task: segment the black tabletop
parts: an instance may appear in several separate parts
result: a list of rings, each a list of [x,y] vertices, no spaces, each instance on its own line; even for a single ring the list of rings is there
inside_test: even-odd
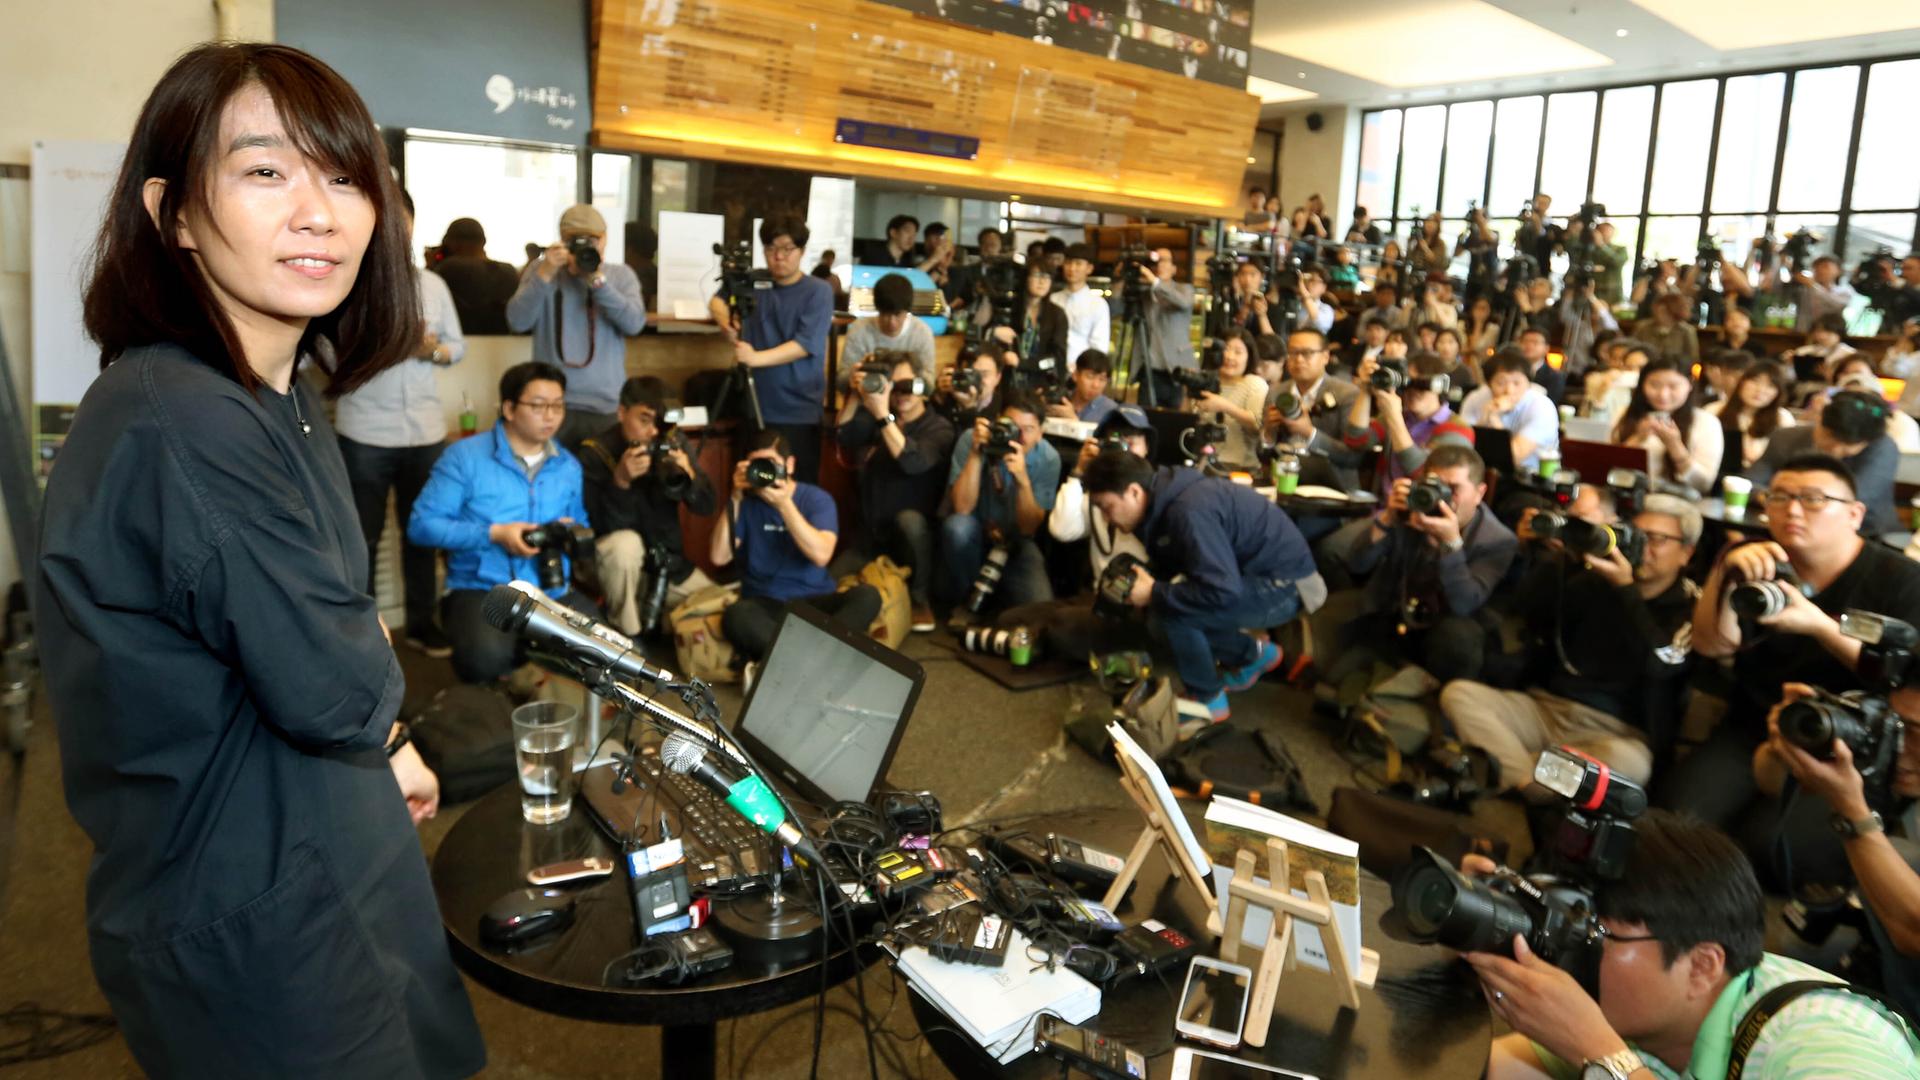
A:
[[[1282,976],[1275,1014],[1265,1048],[1242,1047],[1237,1056],[1333,1080],[1352,1077],[1413,1078],[1474,1078],[1485,1069],[1491,1041],[1491,1016],[1471,970],[1448,950],[1393,940],[1378,925],[1391,903],[1387,882],[1362,872],[1363,945],[1380,953],[1380,971],[1374,987],[1360,989],[1360,1011],[1342,1010],[1331,975],[1300,966]],[[1100,1014],[1085,1025],[1150,1057],[1150,1077],[1168,1077],[1175,1045],[1174,1014],[1185,971],[1170,972],[1164,982],[1150,977],[1132,979],[1104,992]],[[909,990],[914,1017],[943,1063],[956,1077],[1058,1078],[1059,1063],[1030,1053],[1002,1067],[933,1006]],[[1204,930],[1205,912],[1187,891],[1175,888],[1159,850],[1149,857],[1138,887],[1118,915],[1130,925],[1151,914],[1184,931]],[[1124,851],[1126,846],[1101,833],[1102,823],[1083,816],[1058,826]],[[1218,940],[1196,933],[1206,955],[1218,954]],[[1255,967],[1259,951],[1243,946],[1238,962]]]
[[[523,822],[517,785],[508,784],[476,802],[446,836],[433,859],[432,877],[455,962],[476,980],[512,1000],[553,1013],[576,1018],[640,1024],[697,1025],[764,1010],[816,994],[822,985],[818,961],[773,971],[740,963],[682,986],[606,986],[602,978],[610,961],[634,948],[636,935],[627,879],[622,870],[581,886],[574,925],[525,949],[509,953],[481,942],[478,931],[482,914],[498,897],[527,886],[526,873],[536,867],[597,854],[613,856],[616,849],[579,805],[565,822],[543,827]],[[840,948],[828,966],[828,981],[835,984],[851,976],[864,960]]]

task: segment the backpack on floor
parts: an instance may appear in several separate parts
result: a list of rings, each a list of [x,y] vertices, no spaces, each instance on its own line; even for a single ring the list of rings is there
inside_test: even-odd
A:
[[[739,585],[710,585],[693,593],[669,614],[669,621],[675,642],[677,663],[681,674],[701,679],[710,684],[732,683],[739,680],[740,674],[733,666],[734,648],[721,631],[724,611],[740,597]]]
[[[908,580],[912,571],[895,563],[890,557],[882,555],[863,566],[858,572],[844,576],[839,580],[837,592],[845,592],[861,584],[872,585],[881,597],[881,607],[869,629],[870,636],[887,647],[899,649],[911,632],[912,606]]]
[[[1268,732],[1243,730],[1226,721],[1201,729],[1162,764],[1169,784],[1204,799],[1218,793],[1273,809],[1317,814],[1317,806],[1308,791],[1300,767],[1280,738]]]
[[[1166,678],[1146,678],[1135,682],[1117,694],[1101,686],[1082,686],[1075,693],[1065,725],[1066,736],[1101,761],[1113,762],[1113,741],[1106,726],[1116,721],[1157,762],[1177,747],[1180,720],[1177,697],[1171,680]]]
[[[498,687],[460,684],[443,689],[410,722],[412,740],[424,763],[438,775],[442,804],[450,805],[472,800],[516,778],[511,716],[514,702]]]

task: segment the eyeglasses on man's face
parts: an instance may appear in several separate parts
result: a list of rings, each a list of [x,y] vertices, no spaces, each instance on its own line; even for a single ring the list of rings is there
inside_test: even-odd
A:
[[[543,400],[517,400],[513,402],[519,407],[534,413],[555,416],[563,415],[566,408],[564,400],[547,401]]]
[[[1830,505],[1851,505],[1858,500],[1825,493],[1815,488],[1799,492],[1770,489],[1764,493],[1763,502],[1770,510],[1783,509],[1790,503],[1797,502],[1807,514],[1817,514]]]

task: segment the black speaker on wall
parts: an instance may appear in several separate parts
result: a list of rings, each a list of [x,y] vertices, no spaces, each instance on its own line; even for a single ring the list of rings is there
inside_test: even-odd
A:
[[[1308,114],[1305,118],[1305,122],[1306,126],[1310,132],[1318,132],[1324,127],[1324,118],[1322,114],[1316,111]]]

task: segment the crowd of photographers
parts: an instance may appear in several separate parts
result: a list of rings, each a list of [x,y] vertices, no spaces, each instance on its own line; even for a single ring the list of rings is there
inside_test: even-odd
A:
[[[1281,641],[1318,643],[1292,664],[1342,691],[1411,665],[1429,676],[1435,730],[1485,754],[1494,788],[1530,803],[1568,794],[1540,784],[1534,762],[1553,749],[1702,823],[1652,816],[1636,855],[1659,880],[1606,882],[1598,910],[1619,944],[1648,941],[1686,1007],[1663,1019],[1608,1001],[1605,952],[1598,1003],[1581,1006],[1536,955],[1474,956],[1499,1010],[1534,1044],[1497,1049],[1495,1065],[1595,1060],[1634,1045],[1674,1065],[1675,1015],[1693,1025],[1744,971],[1781,984],[1799,967],[1758,951],[1759,884],[1826,912],[1857,885],[1868,977],[1911,1015],[1920,1007],[1920,879],[1885,831],[1920,792],[1920,694],[1902,685],[1920,617],[1920,566],[1903,554],[1893,492],[1903,400],[1889,400],[1877,378],[1917,373],[1911,325],[1878,370],[1845,345],[1838,263],[1791,250],[1687,275],[1657,264],[1627,283],[1624,251],[1591,208],[1561,220],[1539,196],[1504,262],[1481,213],[1451,248],[1430,220],[1395,245],[1360,210],[1342,239],[1317,209],[1268,228],[1246,257],[1216,251],[1202,348],[1195,348],[1196,289],[1169,249],[1131,249],[1104,267],[1088,245],[1035,245],[1022,264],[996,255],[1004,238],[982,233],[978,262],[905,216],[890,223],[883,262],[924,272],[975,324],[956,363],[941,369],[907,277],[884,274],[872,286],[874,312],[846,330],[832,396],[825,377],[835,290],[805,269],[807,226],[776,216],[758,231],[768,268],[760,281],[723,286],[710,305],[737,363],[721,391],[749,401],[728,492],[715,492],[656,378],[626,378],[620,339],[645,323],[632,271],[598,260],[605,224],[586,206],[567,211],[558,242],[524,271],[506,317],[534,330],[534,359],[505,373],[497,423],[441,453],[405,520],[410,543],[448,552],[447,594],[438,608],[462,679],[490,682],[516,665],[514,645],[477,616],[486,588],[521,578],[633,635],[660,630],[663,612],[712,583],[686,554],[681,516],[715,518],[705,560],[741,582],[722,625],[741,662],[763,657],[786,604],[803,601],[862,631],[881,608],[873,586],[835,587],[835,556],[887,557],[908,570],[912,630],[1019,623],[1070,656],[1115,633],[1167,657],[1196,724],[1228,719],[1233,698],[1284,664]],[[1647,468],[1579,478],[1559,468],[1563,434],[1579,417],[1646,455]],[[1779,357],[1763,356],[1745,308],[1784,292],[1798,298],[1807,343]],[[855,473],[857,527],[817,482],[826,452]],[[1722,875],[1704,913],[1682,910],[1663,889],[1703,873]],[[1920,259],[1874,295],[1891,312],[1920,288]],[[1702,354],[1697,314],[1717,309],[1727,346]],[[596,562],[595,596],[572,587],[573,560]],[[1751,520],[1718,511],[1721,493],[1751,495]],[[1385,255],[1359,289],[1354,250]],[[1049,423],[1089,424],[1075,440],[1048,437]]]

